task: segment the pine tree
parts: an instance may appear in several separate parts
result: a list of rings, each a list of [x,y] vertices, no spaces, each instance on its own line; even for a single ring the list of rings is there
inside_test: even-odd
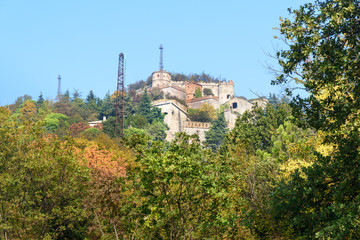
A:
[[[151,108],[152,108],[151,104],[151,100],[148,94],[146,88],[144,92],[144,93],[141,97],[140,103],[138,109],[138,114],[141,115],[147,119],[148,121],[151,120]]]
[[[221,112],[218,116],[217,120],[213,121],[212,126],[209,131],[206,132],[205,137],[206,139],[205,144],[209,147],[215,152],[223,142],[225,134],[226,134],[228,130],[224,114],[224,112]]]
[[[146,119],[150,124],[154,121],[163,122],[164,116],[161,112],[161,109],[151,105],[151,99],[148,94],[146,88],[145,91],[141,98],[137,113],[138,114],[146,118]]]
[[[43,104],[44,100],[42,92],[41,92],[36,103],[36,106],[39,107]]]

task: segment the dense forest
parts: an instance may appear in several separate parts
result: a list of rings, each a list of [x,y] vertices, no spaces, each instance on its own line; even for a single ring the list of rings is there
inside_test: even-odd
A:
[[[212,124],[204,143],[200,143],[196,135],[192,136],[180,133],[172,143],[164,141],[167,127],[160,109],[153,107],[150,101],[162,98],[161,92],[135,91],[147,85],[145,81],[141,87],[131,86],[126,94],[124,139],[114,134],[115,94],[107,94],[102,100],[92,91],[83,99],[79,91],[66,92],[55,101],[45,100],[41,94],[36,100],[26,95],[18,98],[14,104],[0,107],[0,239],[301,239],[360,239],[360,153],[360,37],[360,9],[358,0],[323,0],[303,5],[297,10],[289,9],[292,19],[281,19],[279,38],[288,43],[288,48],[276,53],[281,70],[271,84],[287,85],[288,96],[278,98],[271,94],[266,108],[255,107],[239,116],[233,129],[227,129],[222,109],[215,111],[209,106],[193,115],[207,118]],[[88,122],[104,118],[103,124],[90,128]],[[304,96],[294,96],[294,91],[300,88],[308,93]],[[189,78],[180,74],[179,79]]]

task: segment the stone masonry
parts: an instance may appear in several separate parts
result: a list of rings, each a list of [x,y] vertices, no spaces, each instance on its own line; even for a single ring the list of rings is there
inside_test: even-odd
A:
[[[256,104],[264,108],[268,100],[265,99],[247,100],[241,97],[235,97],[234,88],[234,83],[231,79],[229,82],[224,81],[217,83],[189,82],[180,82],[172,81],[170,73],[163,70],[161,71],[157,71],[152,74],[152,89],[156,88],[164,92],[164,96],[169,95],[174,96],[181,100],[185,101],[190,108],[198,109],[205,103],[212,105],[215,109],[219,109],[221,105],[226,105],[225,117],[228,124],[228,128],[232,129],[235,125],[236,118],[246,111],[251,109]],[[169,127],[166,140],[170,141],[174,139],[177,132],[185,132],[189,134],[197,134],[202,142],[205,140],[205,133],[211,127],[210,123],[191,122],[187,117],[187,108],[175,100],[165,99],[153,101],[152,104],[160,108],[165,115],[164,121]],[[213,96],[204,96],[204,89],[208,88],[213,92]],[[195,92],[196,88],[199,88],[203,97],[195,98]]]

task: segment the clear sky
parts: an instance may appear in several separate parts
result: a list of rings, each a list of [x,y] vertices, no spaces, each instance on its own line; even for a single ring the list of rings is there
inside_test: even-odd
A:
[[[91,89],[98,96],[103,98],[107,91],[113,92],[116,88],[118,53],[123,52],[127,58],[126,85],[148,77],[154,71],[159,70],[159,45],[164,44],[164,70],[186,74],[204,72],[216,77],[220,77],[235,81],[235,94],[249,99],[257,97],[254,93],[267,96],[270,92],[280,94],[282,88],[269,85],[273,76],[265,66],[266,62],[277,65],[266,53],[273,53],[283,45],[272,37],[279,34],[273,29],[279,26],[279,16],[288,16],[287,7],[296,8],[305,1],[290,0],[260,1],[226,0],[184,0],[180,1],[140,0],[63,0],[59,1],[39,0],[0,0],[0,105],[12,104],[20,95],[29,94],[36,100],[42,91],[44,98],[52,99],[57,95],[58,75],[62,77],[62,91],[78,89],[85,98]]]

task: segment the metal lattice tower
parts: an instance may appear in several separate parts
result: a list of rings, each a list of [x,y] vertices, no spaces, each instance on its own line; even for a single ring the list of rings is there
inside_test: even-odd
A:
[[[114,130],[115,136],[119,133],[121,138],[123,138],[124,122],[125,99],[125,94],[124,81],[125,77],[124,58],[124,54],[120,52],[119,57],[118,73],[117,84],[117,93],[116,97],[115,116],[115,123]]]
[[[61,94],[61,77],[59,74],[58,79],[58,87],[57,96],[58,100],[60,100]]]

